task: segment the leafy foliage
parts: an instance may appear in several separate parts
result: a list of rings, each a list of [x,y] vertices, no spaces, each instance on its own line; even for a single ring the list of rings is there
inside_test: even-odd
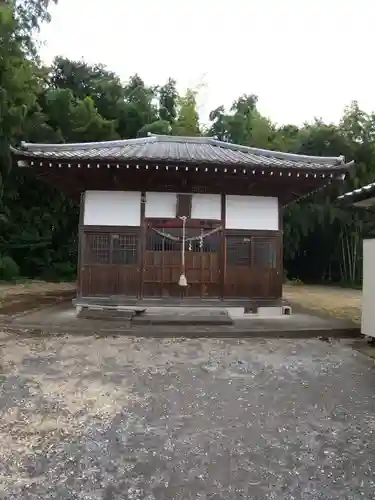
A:
[[[316,120],[301,127],[291,124],[278,126],[259,112],[257,96],[250,93],[238,97],[228,111],[221,105],[210,113],[210,123],[203,129],[197,109],[197,91],[189,88],[182,96],[178,93],[175,80],[171,78],[161,86],[149,87],[138,74],[125,82],[101,64],[90,65],[83,61],[73,61],[61,56],[57,57],[50,68],[42,67],[33,35],[42,22],[49,22],[48,0],[8,0],[0,4],[0,279],[11,279],[18,276],[70,279],[74,275],[77,258],[77,239],[78,209],[72,202],[54,189],[10,166],[9,145],[24,140],[34,142],[79,142],[141,137],[151,134],[166,134],[198,136],[206,133],[221,140],[264,148],[315,155],[343,155],[356,161],[356,170],[341,189],[355,188],[375,179],[375,113],[365,113],[355,101],[345,109],[341,122],[337,125]],[[375,235],[374,214],[341,207],[335,202],[340,190],[336,186],[287,207],[284,218],[284,258],[287,277],[293,280],[359,282],[361,278],[361,235]]]
[[[18,277],[20,272],[20,268],[17,264],[11,257],[7,256],[1,257],[0,255],[0,280],[9,281],[14,279]]]

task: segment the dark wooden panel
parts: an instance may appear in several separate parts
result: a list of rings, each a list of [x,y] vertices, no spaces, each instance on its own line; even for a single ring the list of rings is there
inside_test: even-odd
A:
[[[139,273],[139,269],[137,265],[130,266],[121,266],[117,268],[118,288],[116,294],[128,296],[132,296],[136,297],[139,293],[139,284],[140,278]]]
[[[270,237],[275,237],[283,233],[279,229],[278,231],[272,230],[249,230],[229,229],[225,229],[225,235],[227,236],[229,235],[245,237],[261,236]]]
[[[220,237],[220,261],[219,265],[220,281],[220,297],[223,299],[225,295],[225,287],[226,265],[226,241],[225,237],[226,215],[226,200],[225,193],[221,193],[221,223],[222,231]]]
[[[202,229],[192,229],[187,232],[187,238],[185,250],[185,274],[188,284],[187,288],[182,288],[178,284],[182,270],[182,242],[180,238],[182,233],[180,228],[153,229],[149,228],[147,232],[147,236],[143,275],[144,282],[143,286],[144,296],[161,297],[206,297],[211,296],[217,298],[220,294],[220,283],[219,260],[220,236],[219,232],[209,235]],[[206,236],[201,239],[200,235]],[[196,238],[192,240],[188,238]]]
[[[224,297],[250,297],[250,282],[251,278],[250,261],[250,241],[249,237],[242,235],[236,235],[226,235],[225,243],[226,254],[224,292]]]
[[[280,237],[251,237],[251,273],[252,277],[251,284],[251,298],[277,298],[281,297],[281,291],[282,279],[280,258],[279,245]]]
[[[140,231],[133,228],[129,231],[123,228],[116,228],[116,232],[104,231],[106,232],[93,232],[90,227],[90,231],[81,231],[82,235],[82,258],[80,288],[80,294],[83,296],[97,296],[120,295],[135,296],[139,295],[140,274],[139,259],[139,250],[140,242],[139,235]]]
[[[155,228],[145,227],[145,239],[143,244],[141,228],[124,229],[110,232],[83,232],[82,262],[80,284],[80,294],[86,296],[103,295],[119,295],[153,297],[215,297],[265,299],[280,298],[282,286],[282,266],[281,261],[282,233],[278,231],[272,232],[243,231],[236,234],[232,231],[227,231],[223,240],[221,230],[208,235],[212,228],[188,228],[185,252],[185,273],[189,287],[183,288],[178,285],[182,269],[181,227]],[[142,245],[145,251],[140,256]]]
[[[139,226],[106,226],[96,225],[98,226],[92,225],[81,225],[80,228],[83,232],[88,233],[102,233],[125,234],[139,234],[140,228]]]
[[[108,266],[92,265],[83,265],[81,276],[81,295],[86,297],[95,296],[101,296],[114,295],[114,285],[113,274]]]
[[[224,296],[229,298],[238,297],[244,297],[266,299],[273,299],[280,298],[282,291],[282,268],[280,260],[280,251],[282,240],[282,235],[274,232],[274,236],[256,236],[257,232],[238,234],[226,234],[226,262],[224,288]]]
[[[178,194],[177,197],[177,209],[176,216],[179,217],[185,217],[190,218],[191,216],[192,202],[192,195],[190,194]]]
[[[133,265],[127,266],[105,265],[85,265],[82,270],[82,284],[81,295],[86,297],[95,296],[106,296],[117,295],[132,296],[136,297],[138,295],[139,283],[139,271],[137,267]]]
[[[111,168],[107,168],[107,162],[100,165],[105,168],[87,168],[83,162],[80,169],[74,163],[70,164],[69,175],[66,175],[68,166],[63,161],[62,168],[53,161],[53,167],[48,167],[52,160],[48,160],[41,166],[33,166],[32,173],[47,182],[76,198],[84,190],[98,189],[117,190],[122,189],[138,191],[154,191],[163,192],[167,191],[191,194],[194,188],[202,192],[236,194],[279,197],[282,203],[292,201],[298,197],[316,190],[330,183],[328,176],[333,175],[332,181],[336,181],[341,172],[337,171],[332,175],[332,170],[320,171],[306,170],[303,174],[295,169],[285,170],[265,168],[246,169],[236,168],[236,173],[224,165],[199,165],[198,170],[193,165],[187,166],[189,170],[184,169],[184,175],[181,175],[181,169],[171,168],[167,170],[158,162],[158,169],[152,167],[151,163],[147,162],[148,168],[118,168],[113,164]],[[326,177],[322,178],[323,173]]]
[[[77,264],[77,287],[78,295],[80,295],[82,286],[81,285],[82,275],[81,277],[82,267],[83,251],[84,247],[83,236],[83,232],[80,227],[83,225],[84,215],[85,193],[81,193],[80,198],[79,224],[78,233],[78,241]]]
[[[141,196],[141,202],[140,215],[141,223],[139,233],[139,241],[138,258],[139,280],[139,297],[143,297],[143,270],[144,268],[143,264],[145,256],[145,249],[146,227],[145,219],[146,197],[146,193],[142,191]]]
[[[182,220],[178,218],[170,218],[166,219],[158,218],[145,218],[146,227],[161,228],[159,229],[180,228],[180,235],[182,230]],[[186,220],[185,228],[203,229],[207,231],[214,228],[223,227],[220,221],[213,219],[190,219],[190,218]]]

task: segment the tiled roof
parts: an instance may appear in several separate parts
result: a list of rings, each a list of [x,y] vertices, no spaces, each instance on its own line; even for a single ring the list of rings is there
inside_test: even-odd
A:
[[[350,164],[345,164],[345,157],[322,157],[293,154],[260,149],[223,142],[209,137],[190,137],[160,136],[154,135],[145,138],[91,143],[67,144],[40,144],[22,143],[21,148],[12,150],[16,156],[63,161],[80,161],[91,160],[95,161],[140,162],[144,161],[183,164],[197,164],[201,163],[217,165],[260,166],[265,167],[313,169],[333,169],[346,170]]]
[[[344,201],[353,202],[365,200],[371,198],[375,197],[375,182],[369,184],[349,192],[347,192],[338,197],[339,200]]]

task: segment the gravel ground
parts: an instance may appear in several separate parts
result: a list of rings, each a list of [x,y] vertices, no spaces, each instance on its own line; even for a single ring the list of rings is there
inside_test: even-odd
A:
[[[0,401],[0,499],[103,499],[107,500],[268,499],[375,499],[374,459],[375,439],[374,362],[344,345],[327,343],[317,340],[166,340],[119,338],[71,337],[22,338],[3,333],[0,337],[1,350]]]

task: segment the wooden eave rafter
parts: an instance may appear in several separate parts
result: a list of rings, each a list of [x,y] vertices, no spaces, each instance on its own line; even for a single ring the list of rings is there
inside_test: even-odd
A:
[[[220,184],[228,188],[227,193],[251,194],[265,196],[278,196],[282,203],[286,204],[304,197],[334,181],[342,181],[352,164],[344,164],[333,167],[320,168],[272,167],[259,164],[252,166],[199,164],[199,165],[179,163],[170,164],[166,162],[128,162],[124,163],[114,162],[73,161],[45,158],[33,158],[28,155],[16,154],[18,164],[35,173],[39,177],[74,199],[78,198],[81,191],[94,188],[121,189],[121,180],[130,178],[137,189],[142,190],[151,187],[156,190],[163,190],[163,183],[168,184],[168,179],[174,185],[184,184],[188,187],[192,182],[192,178],[199,179],[198,183],[211,187],[216,185],[217,191],[221,193]]]
[[[16,156],[20,167],[47,167],[51,168],[55,166],[59,168],[85,168],[94,170],[103,168],[114,169],[132,169],[145,171],[152,170],[163,170],[167,172],[179,171],[203,173],[228,173],[242,175],[254,175],[260,172],[262,175],[279,176],[283,176],[307,178],[311,176],[315,178],[319,177],[323,178],[328,177],[332,178],[341,176],[346,174],[354,162],[333,166],[322,167],[318,169],[313,167],[278,167],[259,164],[255,164],[251,167],[247,165],[229,165],[205,163],[199,163],[199,165],[192,164],[162,161],[156,162],[142,162],[130,161],[126,162],[86,160],[78,161],[77,160],[71,161],[64,159],[34,158],[20,154]]]

